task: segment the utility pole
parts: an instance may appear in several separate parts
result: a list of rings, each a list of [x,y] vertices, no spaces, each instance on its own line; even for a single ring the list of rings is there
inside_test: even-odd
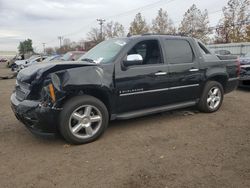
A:
[[[63,36],[58,36],[60,47],[61,49],[62,44]]]
[[[42,43],[43,45],[43,50],[45,56],[45,44],[47,43]]]
[[[102,41],[103,39],[103,25],[106,20],[104,19],[97,19],[98,23],[99,21],[100,29],[100,37]]]

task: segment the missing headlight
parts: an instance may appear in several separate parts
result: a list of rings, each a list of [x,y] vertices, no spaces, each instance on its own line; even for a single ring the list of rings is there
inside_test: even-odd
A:
[[[61,90],[61,83],[60,79],[56,74],[52,73],[51,76],[51,80],[54,87],[59,91]]]

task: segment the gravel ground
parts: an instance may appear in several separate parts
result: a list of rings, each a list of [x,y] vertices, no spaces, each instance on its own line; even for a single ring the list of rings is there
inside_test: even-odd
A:
[[[206,187],[211,188],[250,187],[250,125],[249,121],[250,113],[250,90],[238,90],[226,95],[222,107],[217,113],[209,114],[201,113],[193,109],[188,109],[164,113],[126,121],[112,121],[106,132],[98,141],[86,145],[76,146],[69,145],[59,138],[51,139],[42,139],[34,136],[20,123],[16,119],[11,111],[9,98],[15,83],[14,79],[7,80],[0,80],[0,115],[1,119],[0,126],[0,187],[18,187],[22,188],[35,187],[101,187],[105,188],[120,187],[143,188],[148,187],[171,188],[188,187],[197,188]],[[6,69],[1,66],[0,74],[6,73]]]

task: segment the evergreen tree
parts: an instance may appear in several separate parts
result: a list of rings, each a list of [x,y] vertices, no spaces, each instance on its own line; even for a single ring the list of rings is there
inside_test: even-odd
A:
[[[20,54],[25,54],[29,52],[34,52],[34,50],[32,46],[32,40],[30,39],[28,39],[24,41],[19,43],[18,49]]]

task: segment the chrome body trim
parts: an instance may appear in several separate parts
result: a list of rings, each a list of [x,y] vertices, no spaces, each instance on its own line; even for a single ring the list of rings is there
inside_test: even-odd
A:
[[[198,84],[193,84],[191,85],[178,86],[174,87],[166,88],[151,90],[143,91],[136,92],[126,93],[120,94],[120,96],[126,96],[135,95],[147,93],[151,93],[164,91],[171,90],[186,88],[191,87],[197,87],[200,85]]]
[[[229,78],[228,81],[231,82],[229,81],[234,81],[239,80],[239,77],[234,77],[236,78]]]

